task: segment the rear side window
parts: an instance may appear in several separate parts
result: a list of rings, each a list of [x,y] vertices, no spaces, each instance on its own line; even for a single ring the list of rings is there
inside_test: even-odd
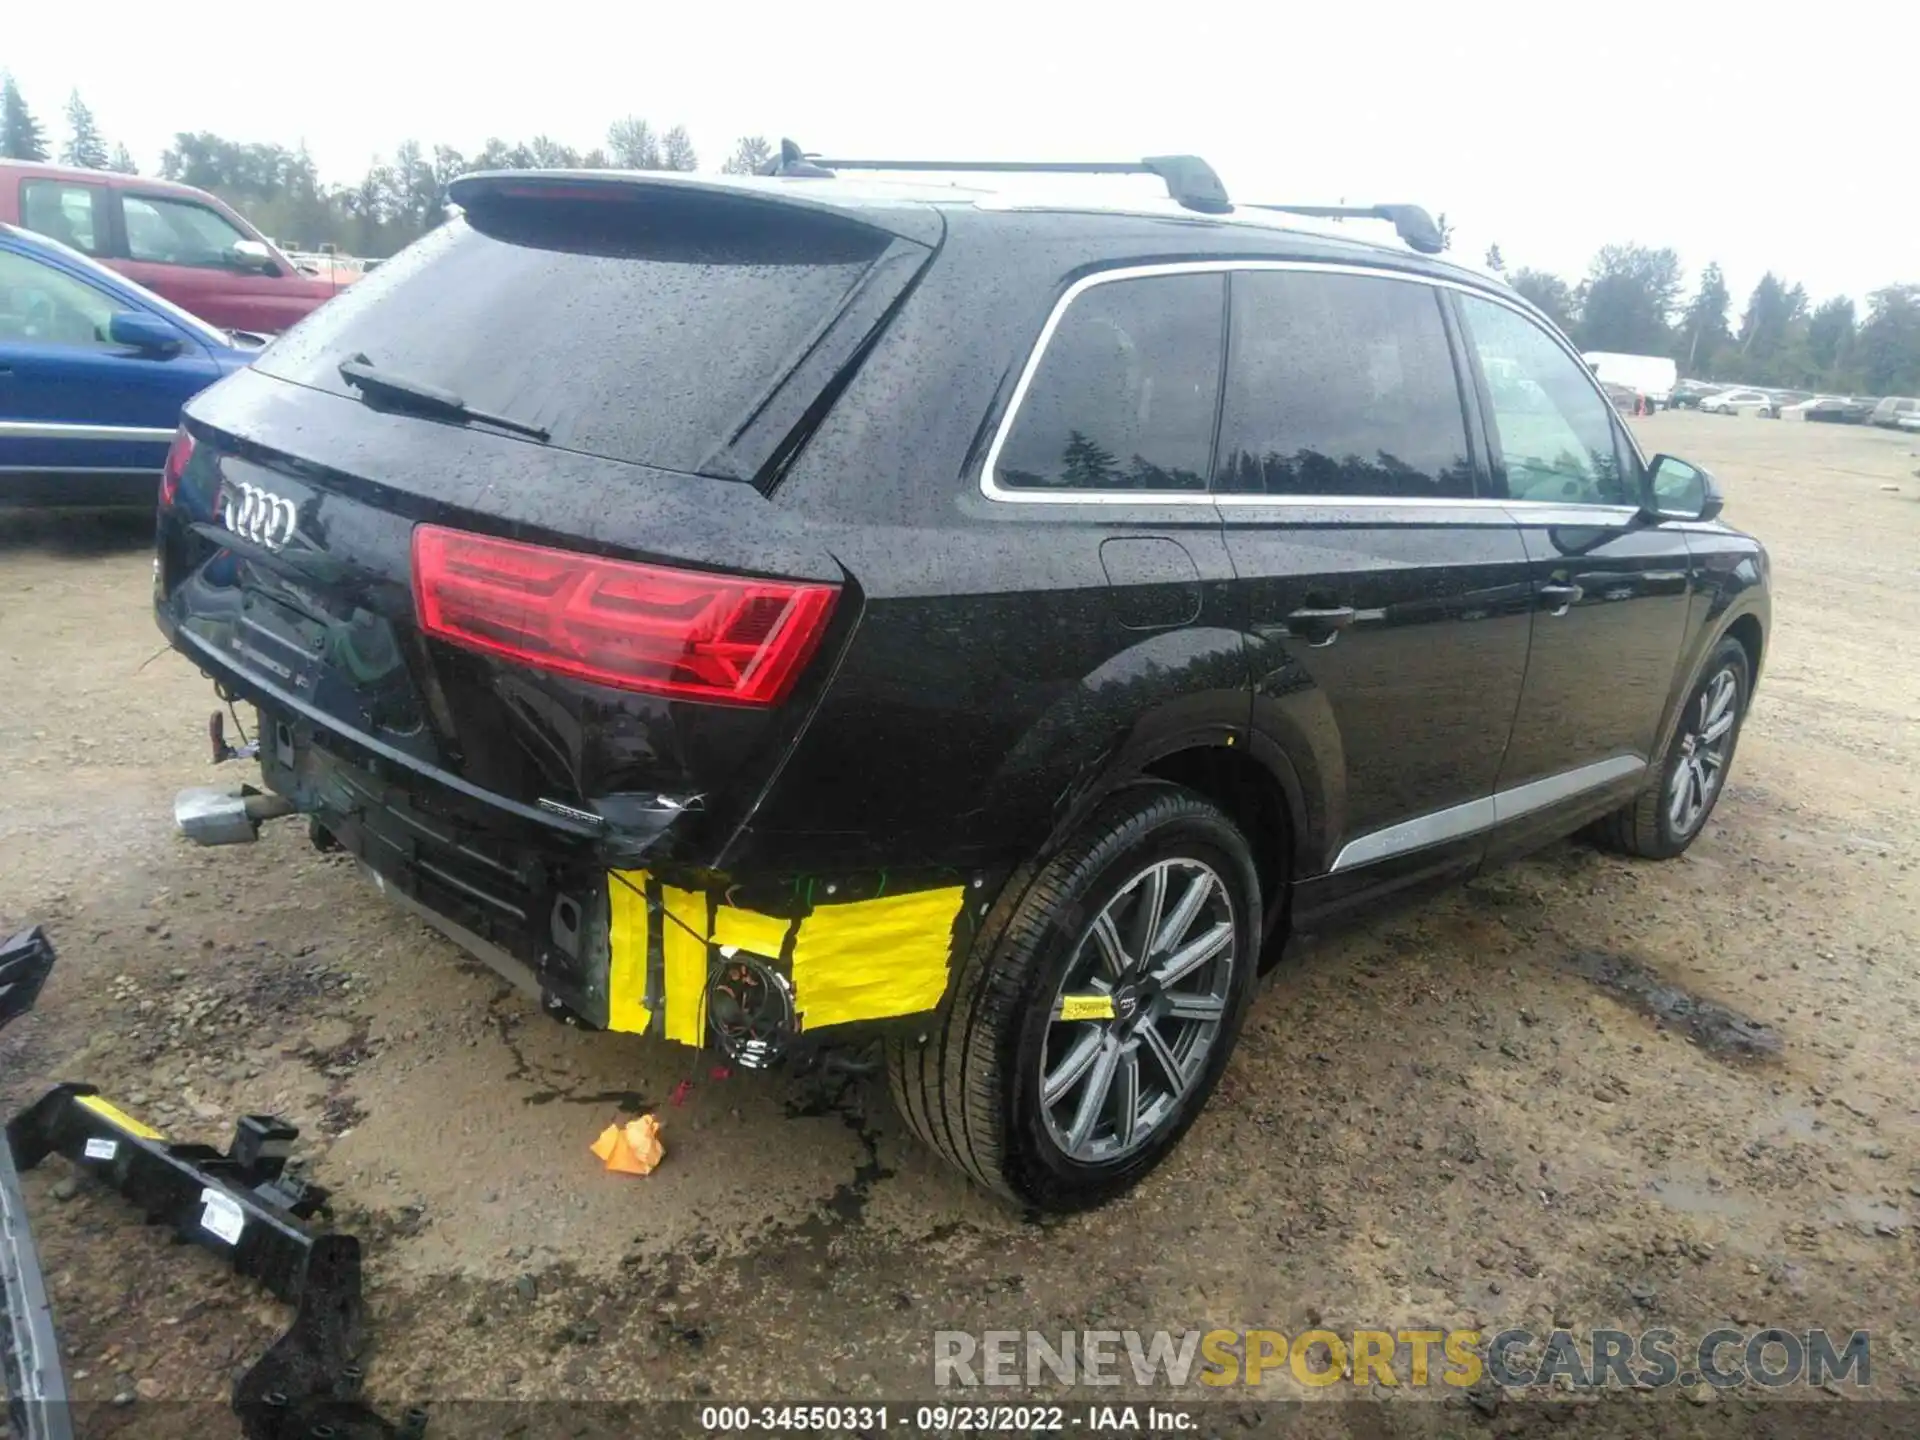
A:
[[[554,446],[690,472],[732,438],[835,316],[890,240],[875,227],[792,207],[694,197],[623,198],[602,192],[598,198],[496,200],[442,226],[316,311],[262,354],[255,369],[337,394],[354,395],[338,375],[340,362],[359,355],[386,371],[454,392],[469,406],[549,430]]]
[[[58,241],[87,255],[99,255],[104,250],[105,226],[101,221],[103,192],[100,187],[60,180],[30,179],[20,182],[21,222],[24,227]]]
[[[1137,278],[1093,285],[1073,300],[1047,343],[998,460],[996,479],[1001,486],[1021,489],[1205,491],[1218,395],[1224,304],[1224,277],[1218,273]]]
[[[1234,274],[1230,352],[1215,489],[1222,492],[1317,497],[1459,498],[1473,495],[1462,398],[1436,290],[1424,284],[1382,278],[1301,271],[1247,271]]]

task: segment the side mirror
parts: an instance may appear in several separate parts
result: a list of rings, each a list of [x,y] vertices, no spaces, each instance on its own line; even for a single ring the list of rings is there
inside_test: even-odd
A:
[[[1713,477],[1706,471],[1670,455],[1662,454],[1655,457],[1647,472],[1643,507],[1656,518],[1709,521],[1719,517],[1724,505],[1723,495]]]
[[[271,274],[279,274],[279,267],[269,247],[257,240],[243,239],[234,243],[229,252],[236,267]]]
[[[134,349],[154,358],[166,358],[178,353],[182,347],[181,337],[171,325],[159,317],[138,311],[119,311],[111,315],[108,337],[112,343]]]

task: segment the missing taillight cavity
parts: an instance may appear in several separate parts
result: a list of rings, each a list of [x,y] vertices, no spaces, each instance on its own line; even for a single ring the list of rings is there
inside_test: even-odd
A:
[[[688,700],[768,707],[784,700],[824,634],[839,592],[837,586],[734,577],[603,558],[422,524],[413,534],[413,584],[419,622],[426,635],[609,687]]]
[[[171,505],[176,498],[181,478],[193,454],[195,443],[190,433],[182,426],[177,431],[170,445],[163,467],[160,489],[160,502],[162,506]]]

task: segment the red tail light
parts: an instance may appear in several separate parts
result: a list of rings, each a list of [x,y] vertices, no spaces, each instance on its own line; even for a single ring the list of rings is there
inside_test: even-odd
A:
[[[183,426],[178,429],[167,453],[162,472],[159,498],[162,506],[171,505],[175,500],[181,478],[193,454],[195,441]]]
[[[837,586],[750,579],[624,562],[424,525],[413,534],[413,582],[419,622],[427,635],[614,688],[690,700],[750,706],[772,706],[784,698],[821,640],[839,593]]]

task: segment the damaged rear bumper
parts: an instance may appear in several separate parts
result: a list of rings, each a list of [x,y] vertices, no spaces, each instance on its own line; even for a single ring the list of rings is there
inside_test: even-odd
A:
[[[580,817],[521,815],[526,806],[481,804],[348,741],[298,707],[255,693],[263,783],[309,822],[315,844],[355,855],[387,893],[561,1018],[593,1028],[651,1036],[698,1048],[716,1048],[727,1058],[750,1066],[825,1046],[863,1045],[881,1031],[923,1020],[942,1005],[953,970],[970,945],[995,876],[940,870],[741,875],[716,873],[685,860],[668,814],[647,844],[629,831],[616,845]]]

